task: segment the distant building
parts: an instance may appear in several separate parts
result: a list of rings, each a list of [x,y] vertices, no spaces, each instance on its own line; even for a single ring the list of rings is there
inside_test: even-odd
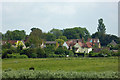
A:
[[[42,43],[41,48],[44,48],[48,45],[53,45],[58,46],[57,42],[55,41],[46,41]]]
[[[113,46],[116,46],[117,44],[113,39],[111,43],[109,43]]]
[[[95,47],[95,45],[99,47],[97,48],[101,48],[101,45],[99,39],[95,38],[97,39],[89,38],[88,37],[88,42],[91,42],[93,47],[94,45]]]
[[[78,53],[90,53],[88,52],[92,51],[92,47],[95,45],[97,45],[99,49],[101,47],[99,39],[91,39],[89,38],[87,42],[83,42],[85,41],[82,39],[72,39],[65,42],[67,43],[63,45],[67,46],[68,49],[71,50],[72,50],[72,46],[73,47],[75,48],[75,52]],[[66,45],[66,44],[67,44],[68,45]]]
[[[19,45],[23,45],[23,48],[26,48],[25,44],[23,40],[3,40],[1,45],[3,45],[7,43],[9,43],[13,46],[11,47],[15,47],[15,48]]]
[[[65,41],[63,45],[64,46],[68,49],[69,47]]]

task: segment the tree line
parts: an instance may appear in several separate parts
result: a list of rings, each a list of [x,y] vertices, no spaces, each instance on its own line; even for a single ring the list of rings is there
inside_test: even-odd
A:
[[[42,30],[38,28],[32,28],[30,34],[28,35],[25,34],[27,33],[23,30],[19,30],[9,31],[9,30],[4,34],[0,33],[2,40],[26,40],[25,44],[26,46],[31,48],[23,49],[22,46],[18,46],[17,48],[13,48],[11,44],[9,43],[5,43],[7,44],[2,45],[2,58],[12,58],[16,57],[29,58],[37,58],[54,57],[63,57],[67,55],[72,56],[78,56],[74,54],[74,48],[73,50],[69,50],[61,45],[66,41],[70,39],[84,39],[84,42],[86,42],[88,38],[98,38],[100,40],[101,46],[107,46],[112,40],[116,40],[114,41],[119,44],[120,42],[120,37],[116,36],[117,35],[106,34],[106,28],[103,22],[103,19],[99,19],[98,22],[98,24],[97,31],[91,35],[90,34],[90,33],[86,28],[78,27],[63,29],[64,30],[56,29],[53,28],[53,29],[46,33],[42,32]],[[57,41],[58,44],[59,42],[59,47],[57,47],[54,45],[48,45],[44,48],[42,50],[41,46],[42,42],[46,42],[44,41]],[[110,52],[104,50],[97,54],[90,53],[89,56],[101,56],[101,53],[108,54]],[[112,55],[116,55],[116,53],[114,54],[111,51]],[[116,47],[119,48],[119,46]],[[1,49],[0,52],[1,54]]]
[[[2,34],[2,40],[28,40],[27,43],[27,45],[36,44],[34,45],[39,46],[42,42],[43,41],[55,41],[57,39],[61,39],[65,41],[67,41],[69,39],[79,39],[84,38],[84,39],[86,42],[88,38],[98,38],[100,41],[102,46],[106,46],[113,40],[115,40],[116,43],[120,43],[120,38],[118,36],[109,34],[106,34],[106,28],[103,22],[103,19],[102,18],[98,20],[98,24],[97,31],[91,35],[90,36],[90,32],[85,28],[77,27],[71,28],[67,28],[62,30],[58,29],[54,29],[54,28],[48,32],[46,33],[42,32],[42,30],[38,28],[33,28],[31,29],[31,33],[28,35],[25,34],[27,33],[23,30],[20,31],[20,30],[9,31],[9,30],[4,34],[0,33],[1,36]]]

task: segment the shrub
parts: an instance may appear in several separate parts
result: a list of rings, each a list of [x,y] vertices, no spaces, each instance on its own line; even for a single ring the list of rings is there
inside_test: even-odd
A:
[[[29,56],[27,57],[32,58],[32,53],[35,53],[35,49],[31,48],[27,48],[29,49],[25,49],[21,50],[20,55],[24,55],[22,54]]]
[[[26,55],[19,55],[18,59],[19,58],[28,58],[28,56]]]
[[[7,58],[28,58],[28,56],[26,55],[21,55],[18,53],[15,53],[11,54],[7,54]]]
[[[69,50],[69,55],[70,57],[74,57],[74,53],[73,52]]]
[[[35,53],[31,53],[30,56],[32,58],[37,58],[37,54]]]
[[[2,58],[7,58],[7,54],[17,53],[15,52],[17,52],[16,48],[11,47],[10,49],[3,49],[2,52]]]
[[[104,49],[102,50],[98,53],[103,54],[104,58],[106,56],[111,56],[111,52],[106,49]]]
[[[89,53],[89,57],[99,57],[100,56],[99,53]]]
[[[58,47],[55,52],[55,54],[65,54],[65,49],[62,47]]]
[[[54,54],[49,54],[48,58],[49,57],[59,57],[59,55],[52,53]]]
[[[44,49],[40,48],[37,48],[36,51],[37,57],[40,58],[46,58],[48,56],[45,52]]]

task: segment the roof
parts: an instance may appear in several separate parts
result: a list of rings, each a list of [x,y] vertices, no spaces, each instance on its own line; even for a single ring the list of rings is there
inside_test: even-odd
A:
[[[88,42],[99,43],[99,39],[97,38],[88,38]]]
[[[118,44],[113,40],[112,41],[110,44],[115,46],[116,45]]]
[[[45,44],[56,44],[56,41],[46,41]]]
[[[91,48],[92,47],[92,43],[90,42],[86,42],[86,47]]]
[[[72,40],[68,40],[70,41],[66,41],[66,44],[69,46],[73,46],[77,43]]]
[[[3,45],[7,43],[7,42],[13,45],[19,40],[3,40],[2,43]]]
[[[76,42],[77,38],[76,40],[74,39],[71,40],[67,41],[66,40],[66,44],[69,46],[74,46],[77,42],[81,47],[85,47],[90,48],[92,47],[92,43],[90,42],[82,43],[80,39],[77,41]]]

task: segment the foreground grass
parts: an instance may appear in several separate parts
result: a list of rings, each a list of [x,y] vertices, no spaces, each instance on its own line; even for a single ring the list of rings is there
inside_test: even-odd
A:
[[[38,70],[41,71],[46,70],[54,72],[59,71],[67,71],[65,72],[69,71],[82,72],[92,72],[90,71],[97,72],[103,72],[108,71],[117,72],[118,70],[118,58],[116,57],[106,57],[104,58],[43,58],[31,59],[33,58],[29,59],[3,59],[2,62],[2,69],[3,71],[10,68],[10,69],[15,70],[21,70],[19,69],[29,70],[30,67],[34,67],[36,69],[34,70]]]

